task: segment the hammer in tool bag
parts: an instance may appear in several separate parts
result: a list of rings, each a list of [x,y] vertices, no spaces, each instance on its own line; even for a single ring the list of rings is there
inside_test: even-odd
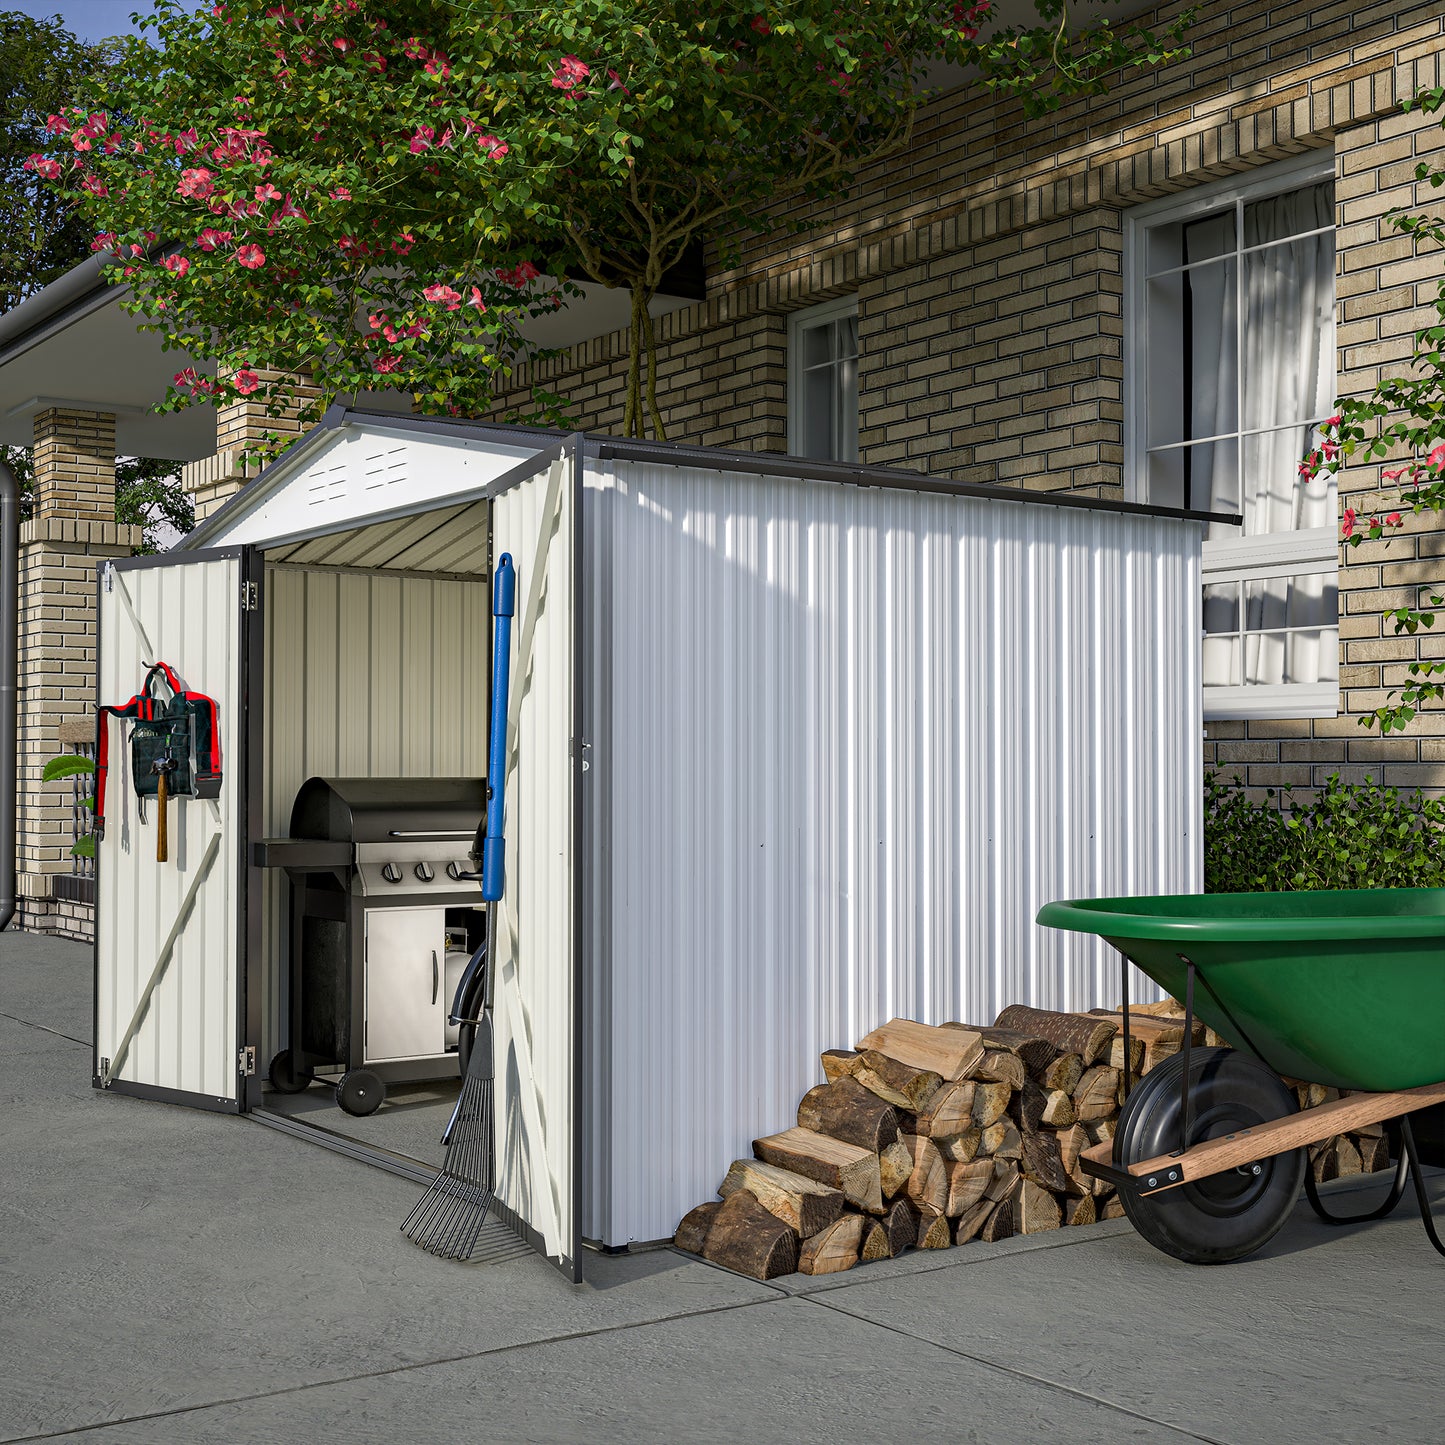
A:
[[[177,768],[177,761],[171,757],[160,757],[152,763],[152,772],[158,775],[156,799],[157,807],[157,839],[156,862],[161,863],[168,862],[168,829],[167,824],[168,776]]]

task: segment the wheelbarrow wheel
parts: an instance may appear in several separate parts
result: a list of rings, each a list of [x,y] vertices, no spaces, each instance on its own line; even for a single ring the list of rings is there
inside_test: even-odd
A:
[[[306,1090],[314,1080],[314,1070],[310,1067],[298,1067],[290,1049],[283,1049],[274,1056],[268,1069],[268,1079],[272,1089],[285,1094],[294,1094]]]
[[[378,1075],[366,1069],[354,1069],[343,1074],[336,1086],[336,1101],[340,1108],[354,1117],[365,1117],[375,1112],[386,1097],[385,1085]]]
[[[1301,1148],[1147,1197],[1122,1188],[1119,1195],[1126,1215],[1144,1239],[1167,1254],[1193,1264],[1219,1264],[1242,1258],[1261,1248],[1278,1232],[1299,1198],[1306,1166],[1306,1152]],[[1190,1146],[1298,1112],[1295,1097],[1277,1076],[1251,1056],[1231,1049],[1193,1049],[1190,1058]],[[1179,1149],[1181,1103],[1180,1084],[1185,1058],[1181,1052],[1150,1072],[1131,1094],[1121,1114],[1115,1138],[1114,1162],[1127,1166]]]

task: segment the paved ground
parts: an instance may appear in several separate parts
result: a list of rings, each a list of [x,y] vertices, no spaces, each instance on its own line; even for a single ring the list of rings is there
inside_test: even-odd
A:
[[[0,1440],[73,1439],[104,1445],[281,1440],[356,1445],[469,1441],[1151,1441],[1312,1442],[1445,1436],[1437,1379],[1445,1336],[1439,1303],[1445,1272],[1411,1215],[1351,1231],[1328,1231],[1302,1210],[1267,1253],[1224,1269],[1189,1269],[1150,1250],[1121,1222],[1000,1245],[915,1255],[814,1283],[797,1277],[778,1288],[736,1278],[668,1250],[623,1259],[587,1257],[588,1283],[575,1289],[530,1255],[467,1268],[436,1261],[410,1245],[396,1227],[417,1196],[416,1186],[246,1121],[92,1092],[89,1086],[89,953],[72,945],[7,933],[0,940]]]

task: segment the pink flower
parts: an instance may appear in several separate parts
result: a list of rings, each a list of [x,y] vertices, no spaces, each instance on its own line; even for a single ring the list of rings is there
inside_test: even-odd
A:
[[[391,248],[396,254],[407,255],[415,242],[414,234],[409,230],[403,230],[397,239],[391,243]]]
[[[330,191],[329,195],[331,200],[340,201],[346,201],[351,199],[351,193],[347,187],[338,186]]]
[[[384,374],[393,372],[400,366],[402,358],[394,354],[389,356],[376,358],[373,362],[373,368],[375,372]]]
[[[162,265],[182,279],[186,275],[191,266],[191,261],[183,255],[175,254],[165,258]]]
[[[1401,527],[1403,524],[1400,512],[1391,512],[1385,519],[1385,525],[1392,527]]]
[[[183,197],[200,200],[209,197],[215,190],[212,171],[205,168],[183,169],[177,188],[177,193]]]
[[[277,188],[268,182],[255,187],[254,194],[257,201],[262,202],[281,199],[283,193]]]
[[[485,313],[486,307],[483,301],[481,292],[479,287],[473,284],[470,288],[470,298],[466,304],[476,309],[479,315]]]
[[[58,162],[37,153],[31,155],[24,164],[24,168],[32,170],[46,179],[56,179],[61,173],[61,167]]]
[[[1325,428],[1337,428],[1341,423],[1343,414],[1337,413],[1326,419],[1322,426]]]
[[[333,41],[334,48],[344,55],[351,50],[356,48],[356,42],[344,37],[340,37]]]
[[[245,268],[254,270],[264,265],[265,261],[265,254],[259,245],[252,243],[239,247],[236,253],[236,261]]]
[[[478,134],[477,139],[478,146],[490,159],[501,159],[509,153],[509,146],[493,135],[487,134]]]
[[[1438,468],[1445,468],[1445,442],[1439,442],[1428,454],[1428,461],[1431,466]]]
[[[1354,508],[1345,508],[1343,514],[1341,533],[1346,538],[1351,537],[1354,532],[1357,514]]]
[[[92,195],[103,197],[109,194],[108,188],[96,175],[86,175],[81,182],[81,188]]]
[[[421,153],[432,147],[435,141],[436,132],[434,128],[426,125],[420,125],[410,140],[409,147],[410,152],[414,154]]]
[[[427,301],[435,303],[443,303],[449,311],[457,309],[461,301],[461,294],[448,285],[441,283],[437,283],[424,288],[423,295]]]
[[[213,252],[221,245],[231,240],[233,236],[231,232],[208,227],[200,233],[196,243],[199,249],[209,252]]]
[[[435,75],[442,79],[448,79],[452,73],[448,57],[440,51],[432,51],[426,61],[424,68],[427,73]]]
[[[240,369],[232,380],[236,390],[245,396],[253,393],[259,388],[260,382],[256,374],[248,369]]]
[[[578,57],[574,55],[564,55],[555,68],[550,83],[552,87],[561,90],[569,98],[576,98],[585,92],[580,88],[590,75],[590,67]]]
[[[771,33],[771,25],[760,15],[754,17],[750,24],[751,28],[758,34],[762,36],[766,36]]]
[[[504,283],[515,287],[519,287],[539,277],[540,273],[536,266],[529,261],[523,261],[517,266],[509,270],[498,270],[496,274]]]
[[[61,115],[53,114],[47,117],[46,130],[52,135],[58,135],[66,133],[69,129],[69,124]]]
[[[114,250],[116,242],[115,233],[101,232],[93,239],[90,246],[92,252],[108,249]]]
[[[625,95],[631,96],[631,90],[624,84],[618,71],[609,68],[607,74],[611,82],[608,87],[609,92],[619,90]]]
[[[1407,472],[1413,470],[1413,466],[1403,466],[1393,469],[1387,469],[1382,471],[1382,479],[1389,481],[1394,482]]]

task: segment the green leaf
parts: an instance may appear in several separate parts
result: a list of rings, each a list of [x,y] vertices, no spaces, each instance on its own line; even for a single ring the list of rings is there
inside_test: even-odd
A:
[[[93,775],[96,771],[95,761],[78,754],[66,754],[51,759],[45,764],[42,774],[42,781],[49,782],[81,775]]]

